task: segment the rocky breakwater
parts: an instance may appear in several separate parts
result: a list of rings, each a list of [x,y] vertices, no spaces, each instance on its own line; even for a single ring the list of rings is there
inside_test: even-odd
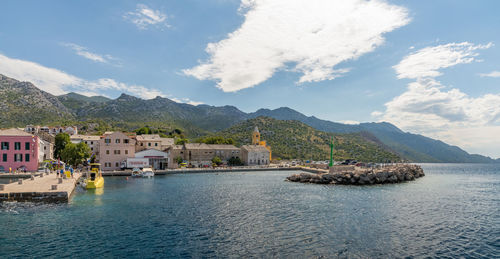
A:
[[[351,166],[349,167],[337,167],[335,166],[331,168],[329,173],[322,173],[318,174],[306,173],[295,174],[287,177],[287,181],[295,182],[325,184],[363,185],[397,183],[414,180],[425,175],[422,168],[418,165],[406,164],[394,165],[377,168],[360,168]]]

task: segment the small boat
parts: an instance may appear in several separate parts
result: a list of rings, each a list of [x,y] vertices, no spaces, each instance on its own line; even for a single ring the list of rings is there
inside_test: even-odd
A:
[[[142,177],[153,177],[155,175],[153,169],[151,168],[143,168],[142,173]]]
[[[104,179],[102,175],[102,173],[100,169],[100,164],[96,163],[91,163],[90,166],[90,170],[91,171],[87,172],[87,177],[85,181],[84,182],[84,187],[87,189],[91,189],[102,188],[104,185]]]
[[[133,168],[131,176],[134,177],[142,177],[142,170],[139,168]]]

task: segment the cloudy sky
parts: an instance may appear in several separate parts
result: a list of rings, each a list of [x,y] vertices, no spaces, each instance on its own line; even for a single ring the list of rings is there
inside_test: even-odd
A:
[[[41,1],[3,0],[0,18],[0,74],[32,82],[45,91],[58,95],[73,91],[88,95],[102,95],[115,98],[123,92],[146,99],[162,96],[190,104],[233,105],[248,112],[263,108],[291,107],[305,114],[328,120],[352,123],[374,121],[388,121],[407,131],[433,137],[461,147],[469,152],[500,157],[500,17],[500,1],[370,0],[240,0],[126,1]]]

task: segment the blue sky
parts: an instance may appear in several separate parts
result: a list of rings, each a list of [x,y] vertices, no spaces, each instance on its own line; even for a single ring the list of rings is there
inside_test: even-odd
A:
[[[470,151],[500,158],[500,33],[499,1],[383,1],[277,0],[273,1],[251,0],[113,1],[2,1],[2,14],[0,18],[0,73],[22,80],[31,81],[44,90],[56,94],[74,91],[89,95],[98,94],[116,98],[123,92],[148,99],[160,95],[191,104],[234,105],[247,113],[262,108],[290,107],[305,114],[328,120],[349,122],[388,121],[408,131],[440,139]]]

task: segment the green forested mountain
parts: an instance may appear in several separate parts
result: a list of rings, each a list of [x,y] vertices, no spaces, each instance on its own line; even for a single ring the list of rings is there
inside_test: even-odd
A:
[[[257,125],[261,134],[261,139],[266,141],[271,146],[273,154],[273,158],[315,160],[328,160],[330,153],[330,146],[331,136],[334,140],[334,160],[355,159],[359,161],[372,162],[377,162],[400,161],[402,158],[390,151],[373,136],[367,132],[359,133],[346,133],[342,134],[334,133],[328,133],[317,130],[301,122],[292,120],[279,120],[267,117],[258,117],[240,123],[229,128],[215,133],[215,135],[227,138],[233,138],[238,145],[246,144],[250,144],[252,132]]]
[[[23,127],[28,124],[65,125],[74,124],[80,127],[83,131],[99,131],[121,129],[131,131],[144,126],[161,129],[167,132],[180,128],[189,138],[195,138],[226,129],[249,119],[265,116],[280,120],[296,120],[308,125],[317,130],[332,133],[350,133],[363,134],[367,132],[379,142],[406,160],[417,162],[471,162],[480,163],[500,162],[484,156],[469,154],[458,147],[449,145],[441,141],[402,131],[390,123],[362,123],[358,125],[349,125],[319,119],[313,116],[308,117],[292,109],[284,107],[273,110],[261,109],[253,113],[245,113],[233,106],[226,106],[218,107],[206,105],[195,106],[187,104],[175,102],[167,98],[158,97],[149,100],[145,100],[124,94],[115,99],[98,96],[94,98],[72,93],[56,97],[37,88],[32,83],[22,82],[0,75],[0,127]]]

